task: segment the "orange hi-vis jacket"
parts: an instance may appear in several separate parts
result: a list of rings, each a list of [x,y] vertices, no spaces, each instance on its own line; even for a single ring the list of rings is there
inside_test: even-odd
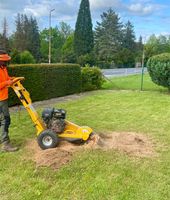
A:
[[[10,79],[10,78],[7,71],[6,67],[0,67],[0,101],[2,101],[8,99],[8,89],[7,85],[8,87],[8,82]]]

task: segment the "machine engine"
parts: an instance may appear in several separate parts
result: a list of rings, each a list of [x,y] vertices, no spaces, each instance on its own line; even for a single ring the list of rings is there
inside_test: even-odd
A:
[[[66,116],[66,111],[62,109],[48,108],[47,108],[43,110],[42,114],[42,118],[45,123],[47,128],[52,130],[53,131],[57,133],[62,133],[64,131],[66,124],[65,120]]]

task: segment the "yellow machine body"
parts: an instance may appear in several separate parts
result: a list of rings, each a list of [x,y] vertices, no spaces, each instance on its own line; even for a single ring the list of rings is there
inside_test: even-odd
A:
[[[37,130],[37,136],[39,136],[43,131],[47,129],[46,126],[42,120],[39,116],[37,112],[34,108],[32,104],[32,100],[31,100],[29,92],[24,88],[21,82],[23,79],[24,81],[24,77],[18,77],[13,80],[14,83],[11,87],[14,91],[28,112]],[[58,137],[65,139],[80,139],[84,141],[88,140],[92,132],[92,130],[91,128],[86,126],[82,126],[82,127],[75,124],[66,120],[65,119],[66,125],[63,133],[58,134]]]

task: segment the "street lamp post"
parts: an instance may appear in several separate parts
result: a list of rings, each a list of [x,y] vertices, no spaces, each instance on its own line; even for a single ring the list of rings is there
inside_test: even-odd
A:
[[[49,60],[49,64],[51,64],[51,13],[56,9],[51,9],[49,13],[49,55],[48,56]]]

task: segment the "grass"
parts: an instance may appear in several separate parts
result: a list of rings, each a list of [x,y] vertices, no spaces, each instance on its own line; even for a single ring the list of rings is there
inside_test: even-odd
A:
[[[135,79],[137,84],[138,76],[125,77],[113,79],[114,87],[105,82],[105,90],[92,92],[91,95],[78,100],[74,100],[54,106],[61,107],[67,110],[68,115],[68,119],[80,125],[87,125],[93,128],[97,132],[122,131],[130,131],[144,134],[149,136],[154,140],[156,145],[155,149],[160,155],[155,158],[140,158],[130,157],[123,153],[112,150],[105,152],[98,150],[88,150],[76,153],[73,160],[58,171],[55,172],[49,168],[35,168],[35,164],[25,159],[26,151],[24,147],[27,138],[35,138],[34,134],[35,130],[26,112],[22,111],[19,116],[18,113],[12,113],[12,124],[10,129],[11,135],[11,140],[20,147],[20,151],[15,153],[0,153],[0,200],[6,200],[10,199],[15,200],[53,200],[57,199],[62,200],[131,200],[170,200],[170,180],[169,176],[170,172],[170,106],[169,93],[161,91],[154,85],[151,92],[152,84],[148,81],[146,88],[150,91],[131,91],[139,87],[135,84],[131,84],[127,81]],[[114,90],[115,85],[124,91]],[[37,110],[41,113],[41,108]]]
[[[129,75],[131,76],[116,77],[109,79],[111,81],[106,81],[103,86],[103,89],[108,89],[121,90],[119,89],[125,90],[129,89],[130,90],[140,90],[141,88],[141,75]],[[143,90],[152,91],[160,91],[164,92],[168,90],[164,88],[153,83],[151,80],[150,76],[146,73],[143,78]]]

